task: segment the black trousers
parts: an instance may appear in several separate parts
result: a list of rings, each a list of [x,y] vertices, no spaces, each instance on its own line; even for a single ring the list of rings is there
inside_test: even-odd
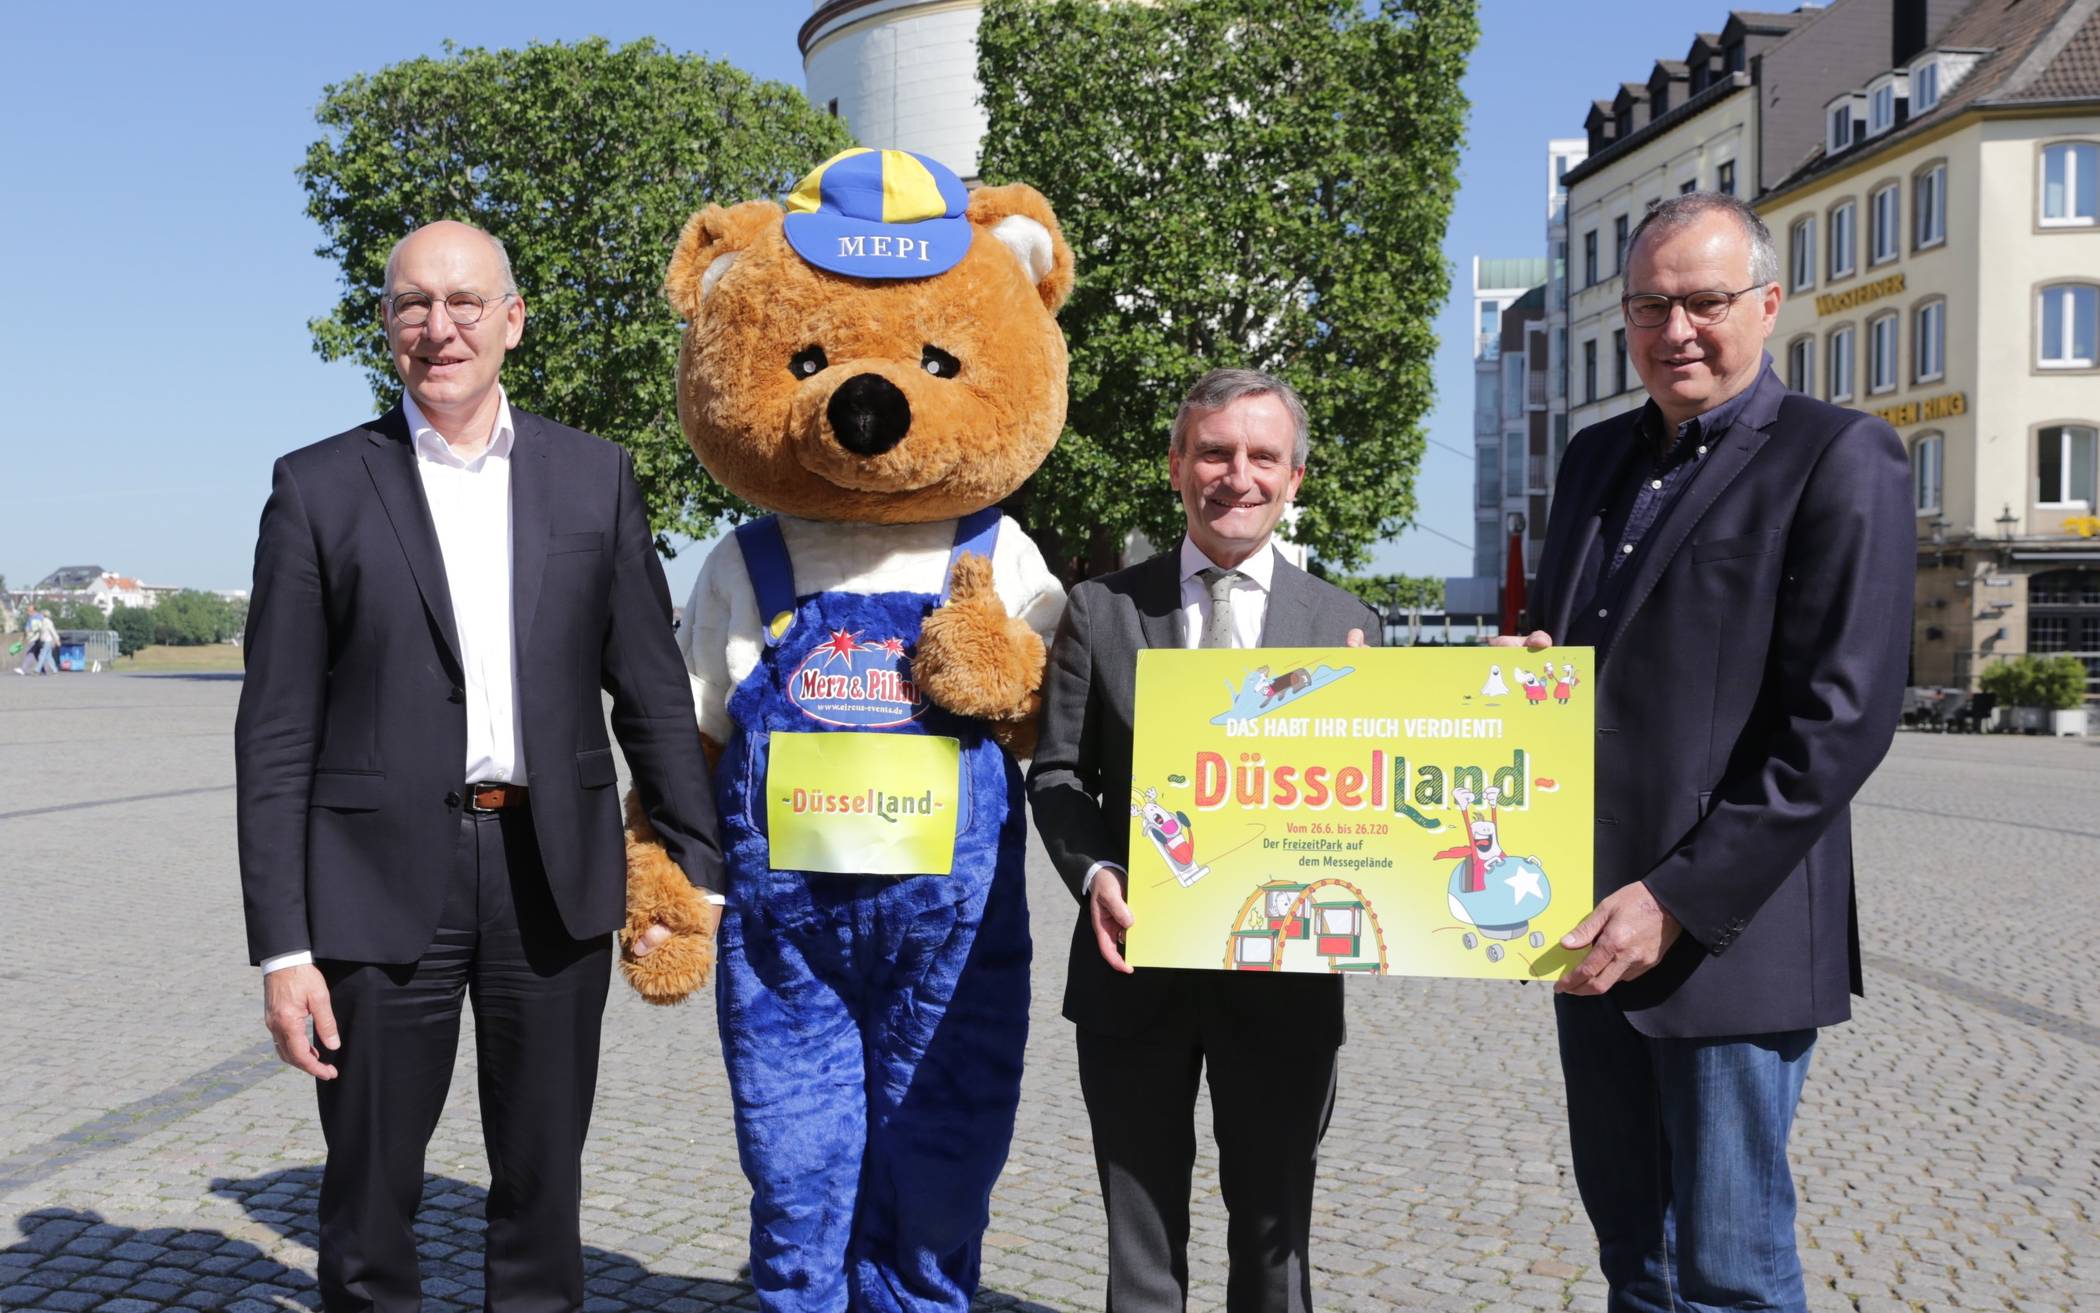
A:
[[[1326,1043],[1248,1041],[1236,1026],[1203,1004],[1199,990],[1189,1007],[1172,1009],[1161,1025],[1135,1037],[1109,1036],[1080,1026],[1076,1031],[1079,1075],[1091,1125],[1108,1226],[1109,1274],[1106,1307],[1109,1313],[1180,1313],[1187,1305],[1191,1183],[1197,1148],[1193,1121],[1198,1081],[1207,1069],[1223,1199],[1228,1212],[1228,1313],[1308,1313],[1312,1306],[1308,1252],[1317,1150],[1331,1118],[1337,1084],[1337,1047]]]
[[[447,899],[437,932],[420,960],[408,966],[322,961],[341,1035],[336,1080],[317,1082],[321,1122],[328,1149],[319,1205],[319,1287],[329,1312],[418,1310],[422,1301],[413,1221],[421,1198],[425,1151],[446,1100],[456,1056],[462,997],[471,997],[475,1015],[480,1105],[492,1183],[486,1200],[485,1307],[513,1313],[580,1309],[584,1298],[580,1236],[581,1158],[595,1089],[601,1024],[610,977],[610,936],[582,942],[569,937],[552,900],[528,814],[521,809],[463,818],[449,866]]]

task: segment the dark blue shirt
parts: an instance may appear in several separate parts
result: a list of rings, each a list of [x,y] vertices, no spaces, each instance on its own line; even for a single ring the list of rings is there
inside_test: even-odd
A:
[[[1597,511],[1602,521],[1574,583],[1568,635],[1554,637],[1563,644],[1600,646],[1600,662],[1617,613],[1658,526],[1666,520],[1706,463],[1705,459],[1734,424],[1753,393],[1770,380],[1777,385],[1768,354],[1756,379],[1734,397],[1671,430],[1652,398],[1643,407],[1637,423],[1640,438],[1625,455],[1620,469],[1608,486],[1608,502]]]

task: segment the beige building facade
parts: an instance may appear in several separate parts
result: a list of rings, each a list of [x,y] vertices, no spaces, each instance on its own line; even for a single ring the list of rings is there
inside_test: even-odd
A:
[[[2071,653],[2088,667],[2088,699],[2100,699],[2100,242],[2100,94],[2020,96],[2017,75],[2042,72],[2052,44],[2045,29],[2030,46],[1956,23],[1943,44],[1857,89],[1838,89],[1828,103],[1829,137],[1819,155],[1757,201],[1780,249],[1786,293],[1771,346],[1776,366],[1794,389],[1881,415],[1895,427],[1910,454],[1919,564],[1911,683],[1970,689],[1992,661],[2026,653]],[[2100,52],[2100,22],[2085,37]]]

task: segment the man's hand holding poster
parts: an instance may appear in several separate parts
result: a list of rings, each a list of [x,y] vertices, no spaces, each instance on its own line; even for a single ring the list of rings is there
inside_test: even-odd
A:
[[[1579,958],[1558,943],[1592,908],[1593,710],[1583,684],[1590,648],[1147,650],[1138,659],[1128,901],[1136,918],[1125,953],[1135,967],[1556,979]]]

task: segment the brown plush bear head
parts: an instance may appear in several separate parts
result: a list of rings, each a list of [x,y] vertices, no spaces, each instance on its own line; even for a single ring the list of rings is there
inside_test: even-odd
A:
[[[1073,287],[1073,259],[1047,201],[1029,186],[981,188],[967,197],[967,253],[948,270],[927,277],[861,278],[825,271],[799,256],[784,233],[785,211],[769,200],[706,208],[688,220],[667,273],[666,295],[686,322],[679,367],[679,413],[688,442],[705,468],[723,485],[754,504],[794,516],[831,521],[914,523],[957,517],[994,504],[1019,487],[1042,462],[1062,431],[1066,407],[1066,347],[1053,315]]]

